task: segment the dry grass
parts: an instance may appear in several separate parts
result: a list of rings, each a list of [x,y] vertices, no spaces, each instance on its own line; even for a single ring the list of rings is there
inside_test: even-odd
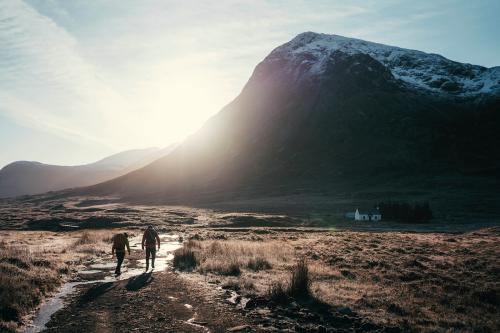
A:
[[[179,249],[177,249],[174,253],[173,266],[178,269],[183,270],[191,270],[195,268],[198,264],[198,262],[195,254],[193,250],[189,247],[183,247]]]
[[[230,241],[202,241],[190,240],[184,244],[183,248],[177,250],[174,256],[174,266],[181,269],[185,268],[194,269],[201,274],[216,275],[222,277],[226,277],[225,283],[229,285],[237,283],[236,289],[240,289],[252,292],[256,290],[266,290],[277,280],[281,281],[280,274],[272,273],[266,273],[272,270],[277,271],[281,271],[284,277],[287,273],[287,269],[290,265],[289,261],[293,259],[293,255],[290,254],[291,248],[276,242]],[[255,276],[261,276],[266,275],[272,278],[267,281],[263,279],[255,279]],[[236,281],[233,277],[239,277]],[[255,286],[257,282],[260,286]]]
[[[386,233],[365,233],[343,232],[316,239],[303,240],[299,246],[301,252],[315,259],[311,269],[313,280],[313,294],[330,304],[348,306],[378,323],[395,323],[404,327],[411,331],[470,331],[493,332],[500,331],[499,311],[500,271],[500,234],[494,230],[461,235]]]
[[[68,245],[68,250],[81,253],[96,255],[101,255],[107,252],[111,246],[112,239],[110,231],[98,230],[92,231],[84,231],[73,243]]]
[[[500,232],[498,228],[457,235],[429,233],[379,232],[294,233],[278,232],[259,233],[257,241],[252,241],[256,236],[250,232],[227,235],[207,232],[199,238],[203,241],[193,241],[187,246],[193,250],[198,262],[196,270],[202,274],[214,275],[214,279],[244,293],[264,295],[279,294],[290,295],[294,266],[302,258],[306,258],[308,273],[302,275],[310,277],[310,289],[312,296],[335,307],[347,307],[373,322],[382,325],[398,326],[409,332],[500,332],[500,260]],[[235,264],[241,269],[238,276],[225,276],[229,266]],[[262,270],[254,269],[258,257],[271,265]],[[223,237],[239,240],[208,240]],[[295,290],[306,290],[300,287]]]
[[[57,289],[63,281],[80,267],[85,260],[105,255],[110,252],[112,231],[94,231],[59,233],[47,232],[0,231],[0,286],[0,331],[14,332],[23,321],[23,317],[36,308],[43,298]]]
[[[53,291],[58,287],[61,282],[61,274],[67,272],[67,268],[65,263],[49,261],[43,252],[30,252],[27,250],[5,245],[5,243],[0,243],[0,300],[0,328],[8,329],[10,330],[22,321],[22,317],[25,315],[40,302],[44,295]]]

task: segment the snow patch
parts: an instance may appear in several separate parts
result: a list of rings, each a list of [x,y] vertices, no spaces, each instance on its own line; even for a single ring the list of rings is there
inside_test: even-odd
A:
[[[283,58],[289,60],[300,59],[299,64],[307,69],[309,75],[320,75],[324,72],[327,63],[333,52],[340,51],[349,54],[367,54],[381,63],[389,69],[395,78],[417,88],[442,93],[467,96],[479,94],[491,94],[500,93],[500,67],[486,68],[478,65],[464,64],[450,60],[440,55],[427,53],[420,51],[407,49],[335,35],[320,34],[311,32],[306,32],[299,35],[289,42],[277,48],[264,61],[272,62]]]

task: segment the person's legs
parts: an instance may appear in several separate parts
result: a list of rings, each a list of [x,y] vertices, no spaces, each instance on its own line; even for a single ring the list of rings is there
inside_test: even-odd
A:
[[[156,252],[156,248],[151,248],[152,264],[152,268],[156,267],[155,266],[155,260]]]
[[[149,268],[149,264],[150,254],[151,256],[150,248],[148,247],[146,247],[146,272]]]
[[[125,252],[116,252],[117,262],[117,266],[115,270],[115,274],[119,275],[121,272],[121,267],[124,260],[125,254]]]

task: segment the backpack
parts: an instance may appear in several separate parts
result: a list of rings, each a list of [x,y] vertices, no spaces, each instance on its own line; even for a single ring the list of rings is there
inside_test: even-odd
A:
[[[148,244],[153,244],[153,246],[156,242],[156,236],[157,234],[155,230],[151,229],[147,229],[145,233],[145,243]]]

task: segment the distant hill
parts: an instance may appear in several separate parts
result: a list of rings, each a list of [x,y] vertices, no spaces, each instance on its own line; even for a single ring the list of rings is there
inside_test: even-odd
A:
[[[110,156],[91,164],[74,166],[68,166],[50,165],[37,162],[25,161],[19,161],[11,163],[0,170],[0,197],[11,197],[32,194],[36,194],[70,188],[92,185],[117,177],[144,166],[150,163],[156,159],[164,156],[172,150],[173,146],[162,149],[153,148],[130,150],[118,153]]]
[[[315,191],[344,191],[403,188],[410,190],[417,188],[434,190],[452,188],[478,193],[483,183],[492,188],[498,183],[500,169],[500,67],[489,68],[455,62],[438,55],[339,36],[307,32],[299,35],[289,42],[277,48],[258,65],[239,96],[170,154],[140,169],[118,178],[78,191],[82,194],[117,195],[127,199],[153,202],[200,201],[229,199],[239,196],[251,197]]]

